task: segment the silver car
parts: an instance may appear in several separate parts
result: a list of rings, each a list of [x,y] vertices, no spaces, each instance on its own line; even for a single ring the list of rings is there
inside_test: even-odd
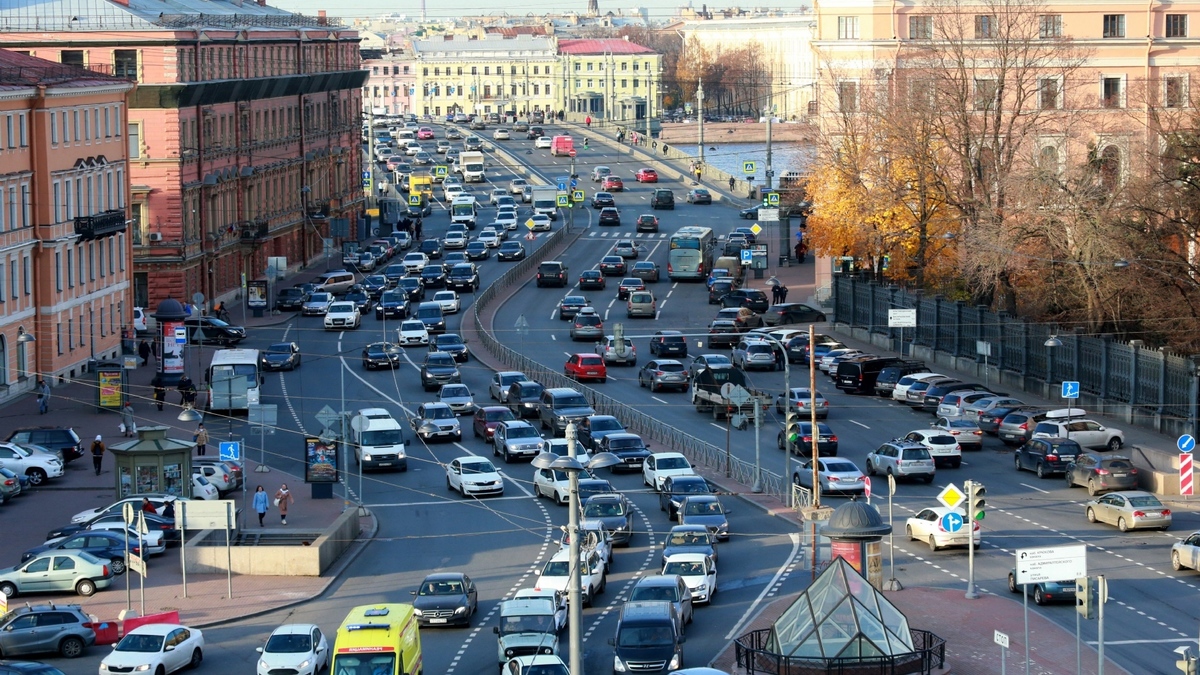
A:
[[[510,420],[501,423],[495,430],[493,438],[493,455],[502,457],[506,463],[510,463],[515,458],[531,459],[543,452],[546,446],[545,442],[536,428],[528,422],[521,420]]]
[[[867,455],[866,466],[868,475],[884,474],[893,475],[899,478],[920,478],[927,484],[932,482],[935,476],[935,464],[927,448],[916,442],[904,440],[895,440],[885,443]]]
[[[523,373],[519,371],[500,371],[493,375],[489,384],[489,394],[492,399],[502,403],[507,403],[507,398],[510,385],[514,383],[528,380],[527,376]]]
[[[472,414],[476,411],[473,395],[468,387],[463,384],[447,384],[442,386],[437,398],[439,402],[447,404],[456,415],[463,415]]]
[[[863,494],[865,490],[864,475],[852,461],[841,458],[818,458],[817,463],[817,476],[822,494],[832,493],[847,494]],[[793,484],[812,489],[813,473],[813,461],[809,460],[801,464],[792,475]]]
[[[311,316],[324,316],[327,312],[334,299],[332,294],[323,292],[311,293],[309,297],[304,303],[301,308],[302,315]]]
[[[1089,522],[1102,522],[1115,525],[1122,533],[1134,529],[1151,528],[1168,529],[1172,522],[1171,510],[1163,505],[1154,494],[1142,491],[1111,492],[1086,503],[1086,515]]]
[[[681,391],[687,391],[689,385],[687,369],[681,362],[673,359],[657,359],[649,362],[639,371],[638,378],[639,386],[649,388],[652,393],[665,388],[677,388]]]
[[[759,369],[769,370],[774,369],[776,363],[774,350],[770,344],[763,340],[743,339],[734,347],[731,356],[734,365],[744,370]]]

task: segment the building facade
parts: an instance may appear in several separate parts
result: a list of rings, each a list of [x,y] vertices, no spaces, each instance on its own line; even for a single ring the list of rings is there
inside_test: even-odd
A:
[[[496,112],[523,115],[528,112],[557,110],[564,98],[560,91],[561,79],[554,38],[546,36],[486,34],[478,36],[454,35],[412,42],[417,79],[415,112],[440,117],[455,113],[483,114]]]
[[[416,109],[418,80],[416,72],[416,64],[410,53],[404,52],[379,53],[363,50],[362,68],[369,73],[363,92],[363,102],[365,107],[375,115],[398,115],[420,112]]]
[[[233,3],[204,0],[169,6],[155,0],[85,0],[86,14],[75,0],[53,0],[43,3],[19,0],[0,9],[0,45],[49,60],[136,79],[138,86],[130,100],[125,138],[129,146],[134,302],[152,308],[167,297],[189,300],[199,292],[208,300],[233,296],[246,280],[265,277],[269,258],[285,258],[292,267],[320,256],[331,227],[352,226],[362,205],[360,136],[361,96],[366,73],[361,70],[357,34],[320,17],[303,17],[255,2]]]
[[[661,55],[648,48],[623,39],[559,39],[558,50],[562,75],[560,107],[567,112],[590,115],[595,118],[616,121],[642,120],[659,116],[661,105]]]
[[[134,87],[133,82],[0,49],[0,401],[32,389],[39,377],[50,383],[75,378],[88,370],[89,360],[108,360],[120,355],[122,333],[130,324],[132,251],[128,228],[127,98]],[[35,338],[30,343],[20,337],[24,334]]]

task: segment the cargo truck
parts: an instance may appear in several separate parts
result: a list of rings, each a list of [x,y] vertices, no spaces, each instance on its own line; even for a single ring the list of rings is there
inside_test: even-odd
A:
[[[557,190],[555,186],[543,186],[539,185],[532,188],[532,209],[535,214],[541,214],[549,216],[553,220],[557,220]]]
[[[462,180],[467,183],[484,181],[484,157],[482,152],[461,152],[456,168],[462,176]]]

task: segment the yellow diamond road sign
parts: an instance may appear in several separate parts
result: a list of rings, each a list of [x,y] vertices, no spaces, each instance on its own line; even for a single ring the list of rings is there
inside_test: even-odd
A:
[[[942,490],[937,497],[938,501],[948,508],[955,508],[965,501],[966,495],[957,487],[951,483]]]
[[[535,221],[531,218],[525,222],[525,225],[531,232],[535,226]]]
[[[756,223],[750,227],[751,232],[757,235],[761,233],[764,229],[758,224]]]

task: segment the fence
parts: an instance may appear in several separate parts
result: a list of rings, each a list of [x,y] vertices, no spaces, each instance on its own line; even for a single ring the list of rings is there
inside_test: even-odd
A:
[[[728,465],[730,476],[743,485],[754,485],[756,474],[754,463],[728,456],[725,450],[656,419],[627,404],[610,397],[567,377],[557,368],[547,366],[509,348],[496,338],[491,328],[485,326],[480,316],[484,309],[498,298],[501,293],[526,282],[526,277],[562,243],[582,234],[584,227],[571,234],[562,227],[550,236],[544,245],[510,268],[478,296],[473,305],[474,319],[479,329],[480,340],[484,349],[507,368],[522,372],[545,387],[568,387],[581,391],[598,414],[613,415],[621,421],[629,432],[654,440],[665,450],[683,453],[692,463],[716,471],[724,471]],[[791,495],[790,483],[778,474],[761,469],[761,485],[764,493],[776,497],[786,505]]]
[[[1042,393],[1043,384],[1064,381],[1079,381],[1082,403],[1116,414],[1122,414],[1127,421],[1171,433],[1197,433],[1198,355],[1186,357],[1101,336],[1082,335],[1078,331],[1060,332],[1056,326],[1029,323],[1024,320],[939,296],[930,296],[837,275],[833,283],[835,321],[866,330],[874,343],[901,352],[901,329],[888,327],[888,309],[909,308],[917,309],[917,328],[904,329],[904,342],[957,359],[984,364],[984,356],[977,353],[977,342],[987,343],[991,352],[986,365],[1031,393]],[[1062,346],[1049,347],[1044,344],[1052,335],[1058,338]]]
[[[820,675],[825,674],[844,675],[895,675],[921,673],[926,674],[945,667],[945,640],[928,631],[909,629],[915,651],[898,654],[854,657],[804,657],[777,654],[767,650],[773,629],[767,628],[752,631],[735,639],[736,664],[750,674],[789,675]]]

